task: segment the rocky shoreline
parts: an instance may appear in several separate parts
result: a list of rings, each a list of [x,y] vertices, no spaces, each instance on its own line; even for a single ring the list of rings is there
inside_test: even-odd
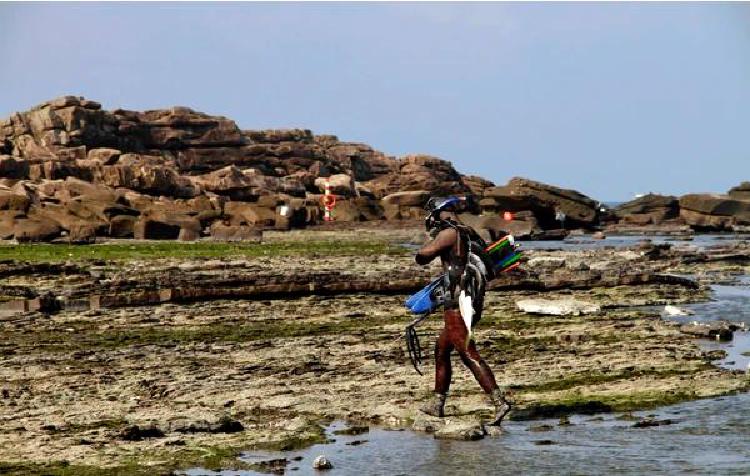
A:
[[[230,118],[209,115],[184,107],[144,111],[106,110],[96,101],[65,95],[0,121],[0,240],[19,242],[91,243],[105,239],[172,240],[259,241],[262,230],[286,230],[314,227],[324,222],[322,200],[326,187],[337,199],[333,214],[338,223],[400,224],[424,217],[423,207],[430,196],[457,194],[474,196],[476,203],[463,219],[492,236],[508,231],[520,238],[563,239],[570,230],[605,231],[661,229],[688,235],[696,231],[747,231],[750,226],[750,182],[744,182],[723,194],[690,194],[679,197],[648,194],[613,209],[579,192],[516,176],[500,187],[485,178],[462,174],[447,160],[422,154],[393,158],[364,143],[346,142],[333,135],[317,135],[308,130],[242,130]]]
[[[0,265],[0,362],[0,470],[12,474],[107,474],[117,470],[129,474],[167,474],[176,469],[198,466],[211,469],[248,467],[234,457],[238,451],[255,448],[292,449],[325,440],[324,425],[333,420],[430,431],[441,437],[468,439],[492,436],[481,423],[490,410],[472,376],[457,363],[446,420],[427,419],[415,410],[430,393],[432,364],[427,364],[423,378],[411,368],[400,336],[410,317],[402,305],[405,295],[424,284],[437,270],[417,267],[401,243],[420,243],[423,234],[416,228],[366,231],[298,231],[265,235],[265,243],[236,248],[225,257],[186,255],[145,259],[121,257],[103,261],[74,255],[43,261],[4,260]],[[731,282],[736,276],[749,274],[750,246],[742,240],[711,246],[638,244],[625,248],[604,247],[585,251],[527,250],[524,271],[497,281],[488,294],[483,318],[476,332],[478,345],[502,384],[510,386],[519,405],[512,417],[523,419],[580,412],[627,411],[748,390],[750,382],[745,372],[724,370],[713,364],[723,353],[703,351],[694,338],[702,332],[661,318],[662,306],[709,300],[708,283]],[[519,300],[582,304],[567,315],[536,314],[519,309]],[[441,325],[436,315],[418,329],[430,363],[432,342]],[[334,245],[315,248],[315,241]]]

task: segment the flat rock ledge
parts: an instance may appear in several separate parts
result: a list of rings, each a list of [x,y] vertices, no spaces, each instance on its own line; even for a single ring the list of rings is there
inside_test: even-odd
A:
[[[465,441],[474,441],[483,439],[486,437],[497,437],[502,435],[502,431],[501,427],[487,425],[483,422],[472,418],[448,417],[440,418],[424,414],[420,412],[415,418],[412,426],[412,430],[424,432],[433,434],[435,439],[441,439]]]
[[[601,311],[601,307],[595,303],[572,299],[549,300],[547,299],[523,299],[515,302],[518,309],[524,312],[532,314],[552,315],[559,316],[572,315],[576,316],[597,313]]]

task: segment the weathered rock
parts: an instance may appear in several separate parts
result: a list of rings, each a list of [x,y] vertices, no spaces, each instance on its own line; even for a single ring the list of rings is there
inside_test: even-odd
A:
[[[235,225],[226,225],[217,221],[210,227],[210,234],[212,239],[218,241],[239,241],[260,242],[262,238],[262,231],[259,229],[251,226]]]
[[[14,225],[14,238],[20,242],[37,242],[50,241],[60,235],[61,230],[58,225],[50,221],[40,221],[32,219],[18,219]]]
[[[467,186],[471,194],[476,197],[480,197],[484,196],[486,191],[496,185],[493,182],[482,177],[471,175],[469,176],[463,176],[462,179],[463,183]]]
[[[11,188],[0,186],[0,210],[4,210],[27,211],[31,203],[30,197],[26,194],[20,191],[11,189]]]
[[[229,166],[202,176],[192,177],[193,182],[201,186],[206,190],[229,197],[233,200],[256,200],[262,195],[266,195],[278,193],[280,182],[276,177],[266,177],[251,171],[243,171],[234,166]]]
[[[313,469],[318,470],[325,470],[332,469],[333,465],[330,460],[329,460],[323,455],[319,455],[314,460],[312,465]]]
[[[676,316],[685,316],[694,314],[694,312],[690,310],[682,308],[672,305],[665,305],[662,315],[673,317]]]
[[[139,239],[170,240],[174,240],[178,239],[180,232],[180,225],[173,223],[166,223],[161,221],[148,218],[142,218],[137,221],[134,226],[134,238]]]
[[[15,224],[17,220],[25,218],[25,214],[21,212],[17,211],[0,211],[0,239],[5,240],[10,239],[14,236],[15,232]]]
[[[486,434],[482,425],[475,422],[459,421],[447,421],[445,425],[434,432],[434,437],[437,439],[446,439],[472,441],[483,439]]]
[[[719,230],[730,229],[735,225],[750,225],[750,201],[736,199],[728,196],[705,194],[690,194],[681,197],[679,201],[680,205],[680,216],[687,224],[695,228],[705,230]]]
[[[361,219],[365,221],[374,221],[382,219],[384,216],[384,209],[377,200],[367,197],[357,197],[352,200],[355,207],[359,210]]]
[[[175,240],[181,238],[189,240],[196,239],[200,234],[201,227],[200,223],[197,219],[167,212],[157,212],[139,217],[134,226],[134,238],[139,239],[170,240]]]
[[[121,438],[126,441],[140,441],[146,438],[160,438],[165,436],[163,431],[155,425],[151,425],[146,427],[141,427],[137,425],[132,425],[124,429],[121,433]]]
[[[399,164],[398,171],[374,179],[364,183],[378,198],[400,191],[427,191],[434,195],[445,195],[470,193],[469,189],[463,182],[461,176],[453,167],[451,163],[434,157],[421,155],[405,156]]]
[[[516,306],[522,311],[533,314],[556,315],[560,316],[567,315],[576,315],[598,313],[602,309],[599,305],[594,303],[572,299],[546,300],[548,299],[525,299],[516,301]]]
[[[140,164],[144,157],[138,156],[138,164],[120,164],[109,166],[104,166],[95,173],[95,180],[109,186],[126,188],[143,193],[157,196],[161,195],[179,198],[190,198],[199,194],[198,190],[188,178],[181,176],[173,169],[159,165],[151,165],[147,163]],[[119,161],[123,160],[122,156]]]
[[[745,181],[740,184],[732,188],[728,192],[728,196],[734,199],[745,200],[750,200],[750,181]]]
[[[133,216],[125,215],[114,216],[110,221],[108,233],[109,236],[119,238],[132,238],[134,234],[135,225],[137,218]]]
[[[88,221],[98,234],[130,235],[131,220],[121,218],[113,227],[110,222],[114,216],[145,214],[170,200],[212,196],[231,201],[255,202],[266,196],[307,198],[320,194],[324,176],[332,183],[334,193],[351,201],[338,207],[341,221],[422,219],[422,207],[428,196],[458,193],[481,193],[493,184],[479,177],[462,177],[449,162],[426,155],[407,156],[400,160],[387,156],[365,144],[343,142],[334,136],[316,136],[304,129],[252,131],[240,131],[234,122],[221,116],[211,116],[183,107],[141,112],[124,110],[106,111],[98,103],[74,96],[64,96],[45,103],[0,122],[0,178],[21,179],[29,190],[28,200],[0,197],[0,209],[13,207],[40,217],[54,219],[67,232],[78,221]],[[285,198],[284,202],[262,207],[271,210],[240,214],[224,212],[221,205],[206,208],[196,201],[192,210],[180,210],[180,214],[197,218],[205,228],[217,220],[227,220],[231,226],[257,225],[287,229],[315,223],[320,213],[318,202],[294,206]],[[417,193],[389,197],[382,205],[372,201],[403,190]],[[288,204],[294,212],[287,217],[274,208]],[[183,238],[195,238],[195,232],[183,231]],[[142,229],[153,227],[144,221]]]
[[[732,340],[734,330],[728,323],[720,322],[703,323],[695,322],[688,324],[680,325],[680,331],[691,336],[700,338],[711,339],[726,341]]]
[[[168,428],[170,432],[185,433],[236,433],[244,430],[244,425],[239,421],[227,416],[222,416],[214,421],[210,421],[202,419],[194,420],[181,418],[169,422]]]
[[[139,114],[137,126],[144,139],[144,147],[155,149],[180,149],[195,146],[207,147],[212,146],[238,146],[244,144],[244,140],[240,131],[234,122],[223,117],[217,116],[209,116],[185,107],[175,107],[168,110],[147,111]]]
[[[89,150],[87,155],[87,159],[91,164],[106,165],[114,165],[118,160],[122,154],[122,152],[116,149],[106,148],[97,148]]]
[[[523,220],[512,220],[508,221],[499,215],[482,215],[462,214],[458,216],[462,222],[472,227],[480,233],[486,232],[486,240],[495,241],[508,234],[512,234],[517,240],[522,240],[540,236],[544,231],[538,225],[535,218],[532,216]]]
[[[635,428],[646,428],[660,426],[670,425],[675,423],[675,421],[671,419],[666,419],[660,420],[653,418],[645,418],[636,422],[632,426]]]
[[[26,159],[22,159],[5,155],[0,155],[0,177],[4,177],[16,179],[25,179],[29,177],[31,162]]]
[[[415,190],[413,191],[406,191],[396,192],[383,197],[382,201],[384,205],[395,205],[401,207],[424,207],[424,206],[432,195],[430,191],[424,190]]]
[[[97,233],[97,228],[89,222],[79,222],[72,225],[68,231],[68,241],[71,243],[83,244],[96,242],[95,241]]]
[[[315,180],[315,185],[321,193],[324,193],[326,184],[328,184],[332,194],[348,197],[355,195],[355,186],[353,178],[351,176],[344,174],[336,174],[328,177],[320,177]]]
[[[621,205],[614,210],[615,215],[621,220],[626,223],[639,225],[660,224],[667,220],[671,220],[679,217],[680,211],[678,198],[671,196],[665,196],[653,194],[648,194]]]
[[[480,205],[484,211],[494,213],[508,211],[514,212],[521,211],[532,211],[542,229],[560,228],[560,224],[556,219],[556,212],[560,211],[565,214],[565,225],[570,228],[591,227],[597,223],[598,213],[597,203],[593,200],[577,191],[560,188],[523,178],[515,177],[504,186],[491,188],[486,190],[484,199],[480,201]]]
[[[271,208],[244,202],[227,202],[224,207],[224,214],[229,217],[231,226],[249,226],[262,228],[265,227],[272,227],[275,225],[276,217],[275,207]]]

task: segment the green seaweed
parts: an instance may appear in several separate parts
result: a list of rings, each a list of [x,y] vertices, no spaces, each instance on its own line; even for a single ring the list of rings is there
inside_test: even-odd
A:
[[[395,255],[407,253],[405,248],[382,241],[370,240],[310,240],[298,241],[263,243],[234,243],[196,242],[186,243],[173,241],[159,242],[111,243],[90,245],[36,244],[0,245],[0,260],[37,262],[124,261],[175,258],[195,259],[200,258],[232,258],[314,255],[335,256],[380,255]]]

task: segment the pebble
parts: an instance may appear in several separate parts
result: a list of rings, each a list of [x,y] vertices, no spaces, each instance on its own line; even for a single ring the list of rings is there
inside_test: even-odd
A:
[[[313,469],[320,470],[325,470],[333,468],[333,464],[323,455],[319,455],[319,456],[315,458],[312,465]]]

